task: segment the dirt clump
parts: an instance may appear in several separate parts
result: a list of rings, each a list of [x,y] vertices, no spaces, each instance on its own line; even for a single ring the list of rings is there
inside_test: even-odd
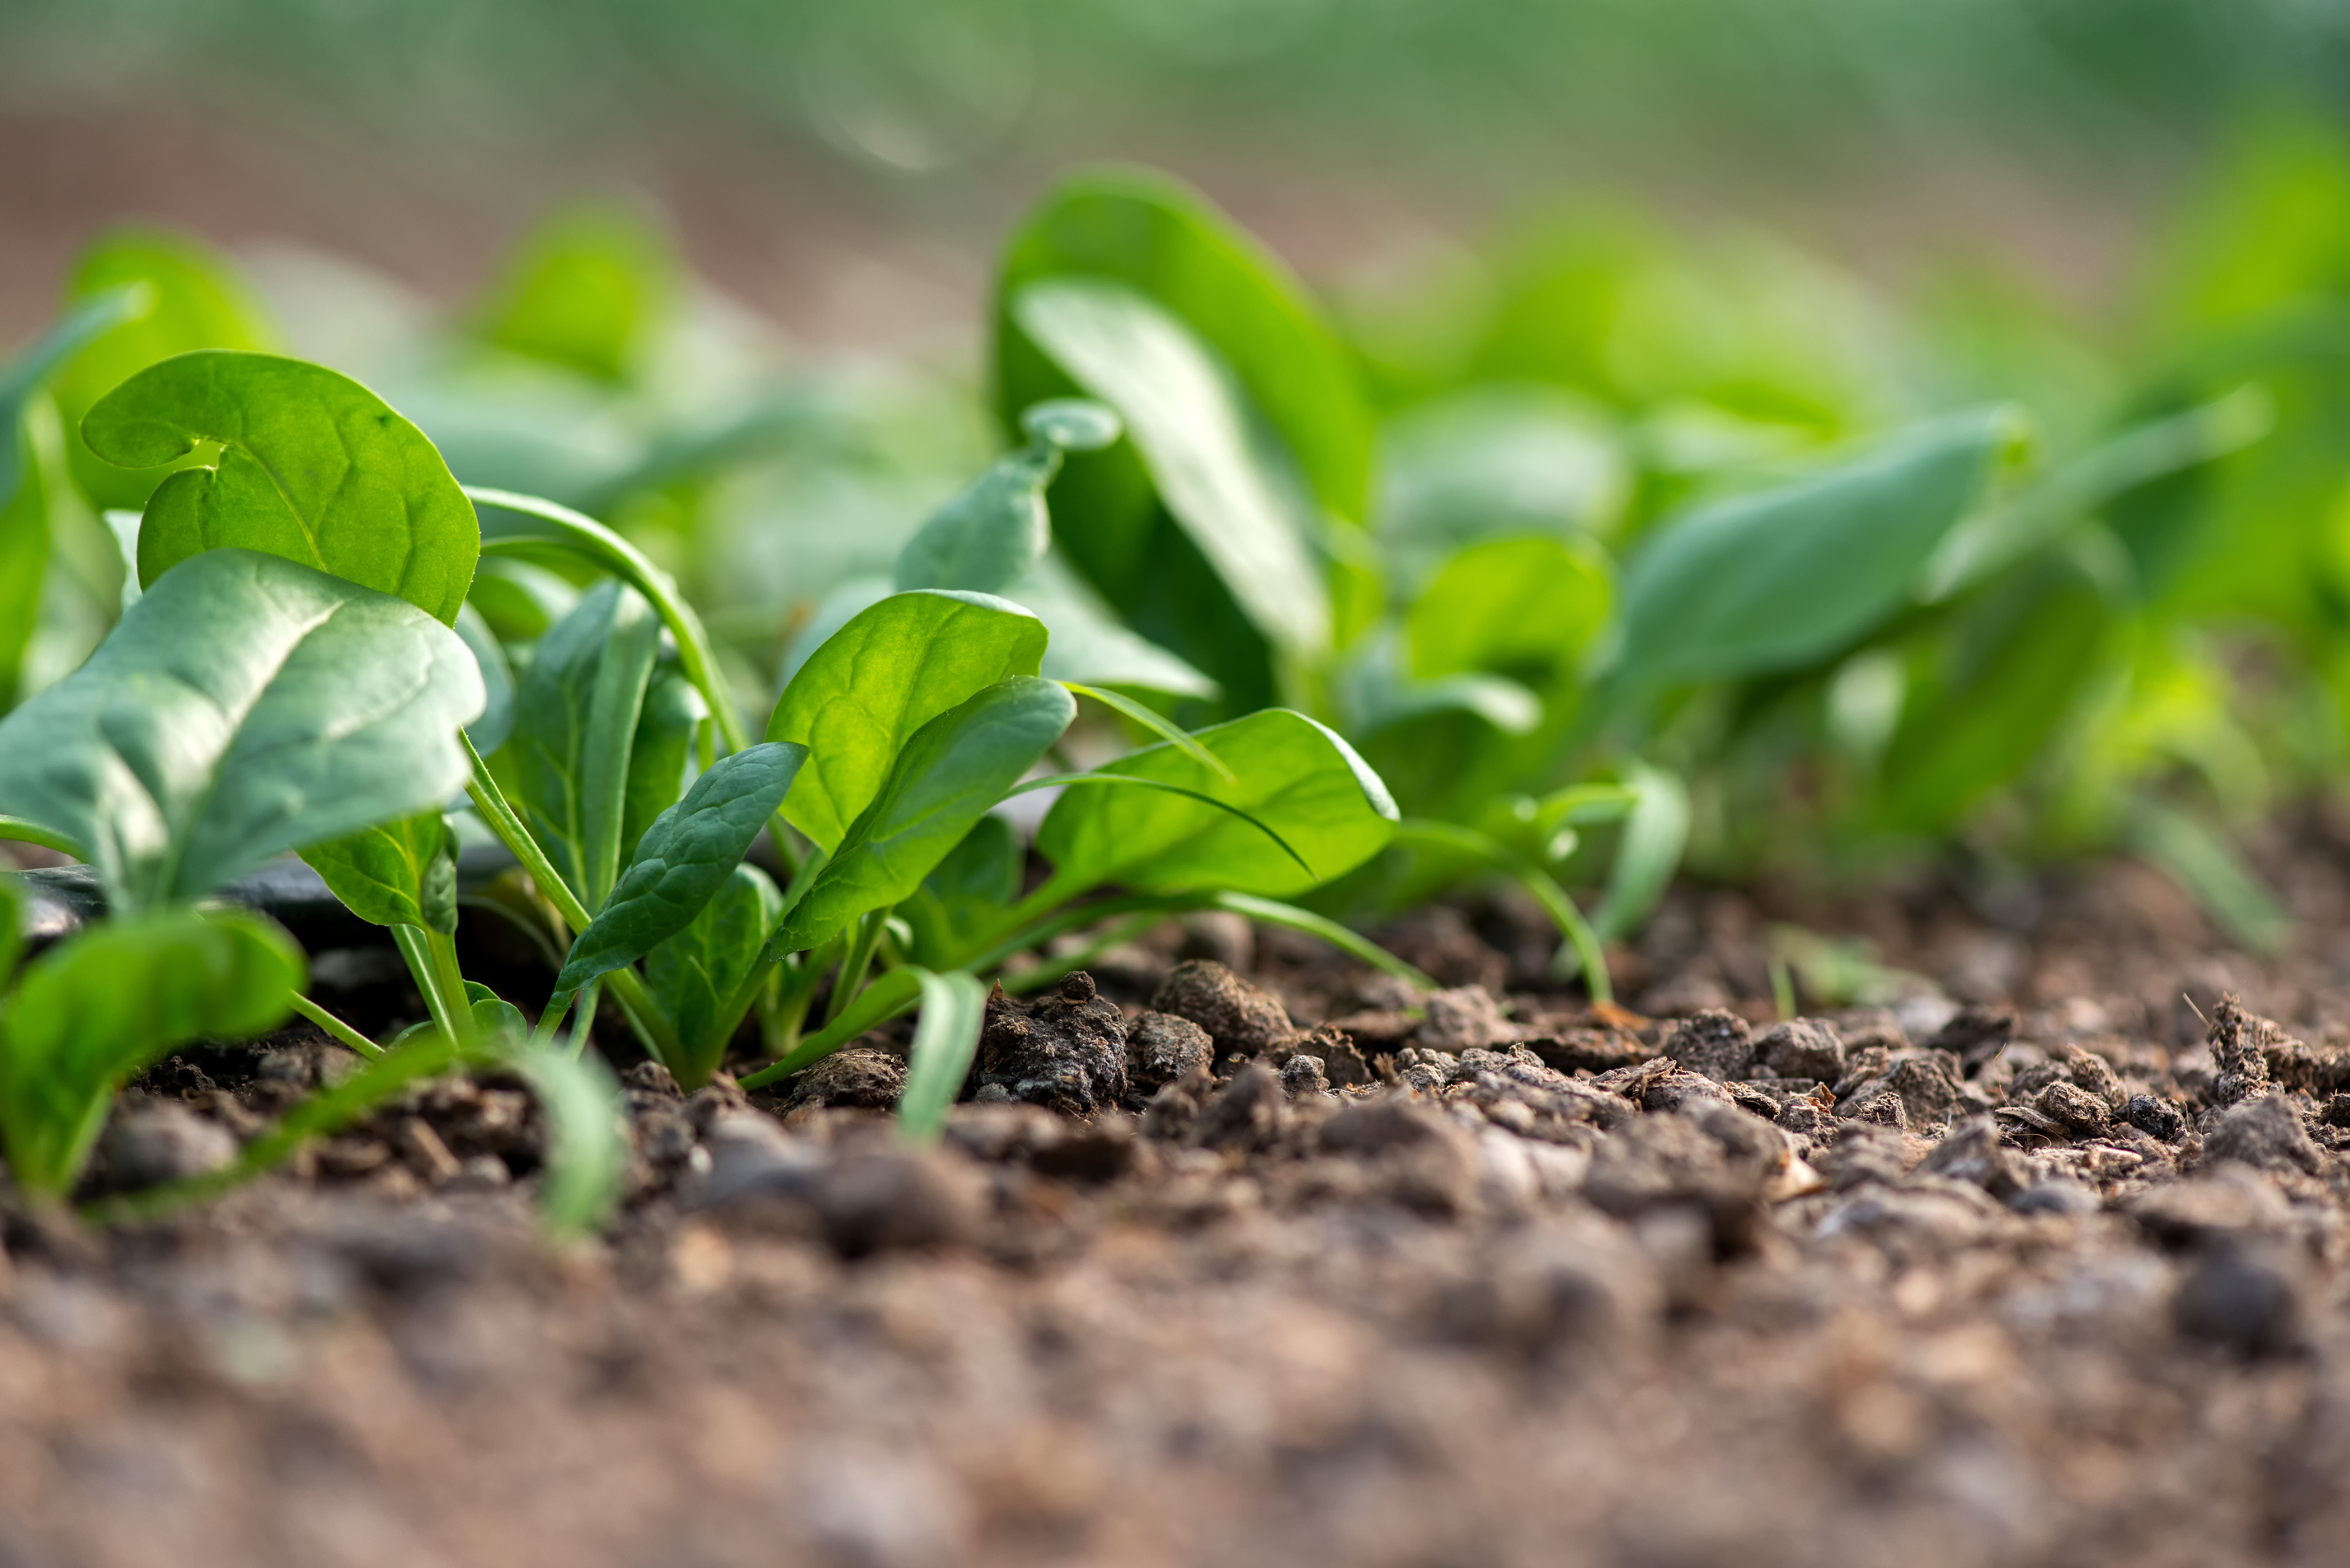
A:
[[[1005,1097],[1080,1116],[1119,1105],[1128,1094],[1126,1023],[1118,1006],[1099,997],[1090,976],[1079,971],[1063,978],[1055,993],[1033,1004],[1004,996],[1000,986],[988,1002],[975,1066],[982,1098],[993,1089]]]

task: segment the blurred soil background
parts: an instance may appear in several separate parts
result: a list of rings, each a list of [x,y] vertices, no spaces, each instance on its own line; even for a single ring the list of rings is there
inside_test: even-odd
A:
[[[537,213],[581,194],[639,193],[671,221],[688,262],[718,288],[809,347],[971,354],[992,255],[1011,221],[1060,170],[1102,158],[1149,161],[1190,178],[1320,285],[1372,285],[1564,196],[1602,196],[1710,224],[1764,227],[1895,286],[1924,271],[1984,259],[2090,314],[2130,292],[2135,250],[2154,213],[2247,116],[2325,109],[2350,48],[2324,8],[2283,4],[2004,4],[1935,9],[1857,0],[1785,7],[1710,0],[1653,4],[1245,0],[1170,8],[1071,0],[687,6],[417,4],[10,0],[0,7],[0,340],[21,339],[48,315],[70,257],[98,227],[127,219],[161,220],[241,251],[290,244],[358,260],[436,301],[459,297]]]

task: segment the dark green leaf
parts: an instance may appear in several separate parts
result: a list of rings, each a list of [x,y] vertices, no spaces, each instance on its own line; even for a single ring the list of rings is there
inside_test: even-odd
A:
[[[1076,701],[1059,684],[1032,676],[1014,676],[987,688],[923,725],[906,742],[882,787],[856,820],[785,923],[785,944],[794,950],[813,948],[868,911],[889,908],[908,898],[1065,731],[1075,716]]]
[[[1009,306],[1024,288],[1042,279],[1072,275],[1118,280],[1170,311],[1227,362],[1293,453],[1324,507],[1346,518],[1365,516],[1373,444],[1372,419],[1351,358],[1288,269],[1195,192],[1162,175],[1133,170],[1106,170],[1079,174],[1058,188],[1030,215],[1008,246],[998,287],[997,396],[1004,421],[1068,388],[1018,330]]]
[[[541,639],[516,690],[515,729],[492,768],[508,798],[562,878],[595,910],[617,874],[631,739],[639,719],[629,704],[641,698],[659,625],[625,585],[607,579],[582,597],[571,613]],[[597,851],[598,824],[606,830]]]
[[[698,1087],[720,1065],[724,1048],[742,1018],[733,1002],[759,962],[768,937],[782,912],[781,895],[765,874],[748,863],[735,866],[727,881],[684,929],[651,948],[644,958],[647,988],[674,1025],[685,1052],[684,1061],[672,1064],[681,1084]]]
[[[1622,631],[1614,668],[1617,680],[1635,690],[1801,668],[1846,649],[1907,603],[1940,540],[1981,500],[1997,461],[2017,440],[2012,415],[1997,410],[1942,418],[1887,442],[1862,459],[1804,481],[1715,504],[1662,526],[1625,567],[1620,588]]]
[[[166,358],[198,349],[275,350],[277,336],[261,306],[225,258],[186,236],[155,230],[128,229],[100,237],[79,256],[67,292],[75,301],[92,301],[130,288],[143,291],[144,310],[122,318],[76,356],[57,380],[56,392],[68,436],[72,475],[94,506],[139,509],[172,470],[196,462],[192,456],[163,466],[130,472],[101,460],[83,445],[78,433],[83,418],[101,398],[138,372]]]
[[[123,1077],[198,1038],[234,1039],[264,1033],[283,1020],[307,981],[301,950],[281,929],[255,916],[180,909],[112,919],[92,925],[28,965],[16,996],[0,1015],[0,1123],[16,1184],[33,1193],[60,1197],[72,1188]]]
[[[695,761],[711,715],[700,691],[670,663],[656,667],[629,752],[629,766],[620,841],[621,854],[630,854],[653,820],[681,797],[687,786],[687,773]]]
[[[442,804],[465,784],[471,771],[457,729],[481,711],[484,695],[473,657],[457,636],[410,605],[276,556],[238,550],[206,552],[181,565],[152,587],[82,669],[0,722],[0,809],[73,838],[104,878],[111,906],[121,912],[201,895],[282,852]]]
[[[921,887],[898,907],[912,931],[914,954],[923,962],[951,965],[1013,904],[1019,895],[1023,855],[1009,822],[993,814],[982,816],[958,846],[926,877]]]
[[[355,915],[374,924],[418,926],[449,935],[456,930],[457,897],[454,837],[437,810],[404,817],[301,850],[301,857]]]
[[[237,546],[278,555],[416,604],[446,624],[453,623],[473,576],[481,541],[473,509],[437,452],[421,431],[361,385],[325,368],[266,355],[203,349],[150,366],[99,400],[81,422],[84,440],[97,456],[127,468],[150,468],[172,462],[207,442],[222,443],[216,466],[191,468],[168,477],[150,496],[139,535],[139,579],[147,588],[176,564],[205,549]]]
[[[661,815],[646,832],[610,899],[576,940],[555,989],[573,992],[590,979],[627,964],[685,928],[726,882],[767,818],[779,806],[807,754],[802,746],[765,742],[722,759],[696,781],[682,801]]]
[[[1227,366],[1181,320],[1132,288],[1095,279],[1061,279],[1032,285],[1014,296],[1010,308],[1020,327],[1091,394],[1118,409],[1166,507],[1261,634],[1276,645],[1300,653],[1317,652],[1330,638],[1328,594],[1307,542],[1315,527],[1311,500],[1295,472],[1292,459],[1262,423]]]
[[[1399,814],[1383,784],[1344,742],[1318,723],[1286,710],[1270,710],[1197,732],[1194,738],[1221,758],[1233,776],[1228,781],[1170,745],[1154,746],[1107,764],[1100,771],[1155,778],[1210,795],[1270,826],[1325,878],[1343,874],[1376,853],[1391,837]],[[1149,789],[1071,789],[1055,803],[1039,832],[1036,847],[1055,866],[1052,882],[1031,901],[1057,901],[1107,881],[1145,893],[1222,889],[1279,898],[1301,891],[1315,881],[1250,822],[1201,802]]]
[[[934,1143],[943,1130],[949,1108],[960,1093],[976,1053],[984,1019],[987,990],[975,977],[962,971],[940,974],[923,971],[919,975],[921,995],[920,1011],[910,1051],[908,1073],[896,1112],[900,1136],[916,1144]]]
[[[933,719],[1009,677],[1035,675],[1047,643],[1045,624],[1016,605],[978,594],[922,590],[890,597],[855,616],[795,672],[769,719],[767,739],[806,744],[812,756],[785,804],[785,818],[827,851],[837,849],[850,824],[874,802],[909,738]]]

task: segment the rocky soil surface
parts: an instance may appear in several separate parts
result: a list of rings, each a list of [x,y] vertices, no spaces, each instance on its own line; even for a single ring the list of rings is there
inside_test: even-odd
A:
[[[2227,952],[2159,879],[2124,865],[2054,896],[2019,931],[1938,896],[1846,914],[1876,940],[1886,1005],[1775,1017],[1767,925],[1751,899],[1680,893],[1621,965],[1634,1008],[1589,1007],[1552,986],[1538,929],[1511,907],[1431,909],[1388,936],[1449,988],[1423,997],[1289,938],[1211,919],[1111,956],[1030,1002],[993,1003],[972,1081],[936,1151],[901,1148],[883,1115],[903,1078],[902,1039],[883,1033],[758,1096],[723,1084],[684,1097],[650,1064],[626,1075],[638,1157],[622,1219],[600,1243],[554,1249],[536,1235],[529,1199],[540,1129],[518,1086],[444,1082],[204,1211],[98,1235],[14,1214],[0,1276],[0,1566],[172,1565],[1293,1564],[2201,1564],[2340,1562],[2350,1521],[2350,1318],[2344,1314],[2350,997],[2325,881],[2302,888],[2303,946],[2270,965]],[[95,1181],[119,1190],[214,1163],[337,1063],[320,1039],[291,1032],[260,1052],[191,1053],[150,1074],[117,1114]]]

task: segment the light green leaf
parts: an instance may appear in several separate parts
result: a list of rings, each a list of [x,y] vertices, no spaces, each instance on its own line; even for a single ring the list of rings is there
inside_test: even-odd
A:
[[[866,912],[893,906],[910,896],[984,815],[1064,732],[1075,716],[1076,701],[1059,684],[1031,676],[1011,676],[924,724],[905,742],[884,784],[852,826],[785,923],[785,945],[793,950],[814,948]]]
[[[998,594],[1023,576],[1049,546],[1051,535],[1043,490],[1062,465],[1058,449],[1030,447],[999,459],[981,478],[935,513],[900,550],[895,567],[896,589],[944,588]]]
[[[457,895],[454,835],[436,810],[407,816],[301,850],[301,858],[317,872],[336,897],[359,919],[382,926],[411,925],[452,936],[457,926]]]
[[[1211,796],[1270,826],[1325,878],[1343,874],[1378,852],[1392,836],[1399,814],[1383,784],[1343,740],[1315,722],[1286,710],[1269,710],[1196,732],[1194,738],[1219,757],[1233,776],[1226,780],[1170,745],[1150,746],[1097,771],[1155,778]],[[1052,881],[1024,903],[1049,907],[1107,881],[1150,893],[1221,889],[1279,898],[1303,891],[1317,879],[1276,848],[1253,822],[1201,802],[1150,789],[1071,789],[1055,803],[1038,833],[1037,848],[1055,866]]]
[[[1219,684],[1181,658],[1127,628],[1096,590],[1076,576],[1056,555],[1047,554],[1005,595],[1043,619],[1051,636],[1040,671],[1052,679],[1099,685],[1128,687],[1181,697],[1214,698],[1220,691]]]
[[[1946,535],[1982,499],[1995,465],[2018,439],[2015,418],[2002,409],[1939,419],[1890,440],[1859,460],[1809,479],[1711,504],[1660,527],[1625,566],[1620,583],[1621,636],[1613,668],[1617,680],[1640,692],[1684,682],[1750,676],[1804,667],[1850,646],[1908,601],[1928,561]]]
[[[1690,834],[1690,808],[1687,787],[1677,775],[1661,769],[1637,764],[1626,771],[1624,781],[1639,794],[1625,822],[1607,888],[1590,923],[1601,940],[1617,940],[1636,931],[1665,891],[1679,866]]]
[[[222,443],[217,464],[172,473],[149,497],[139,538],[140,579],[146,587],[180,561],[206,549],[238,546],[278,555],[416,604],[446,624],[453,623],[473,576],[481,541],[473,509],[437,452],[421,431],[361,385],[323,367],[260,354],[202,349],[150,366],[99,400],[81,422],[82,438],[98,457],[129,469],[151,468],[172,462],[208,442]]]
[[[411,605],[273,556],[228,549],[202,553],[158,580],[82,669],[0,721],[0,814],[23,817],[73,839],[104,878],[111,908],[126,912],[202,894],[286,851],[444,803],[471,775],[457,729],[481,711],[484,695],[473,657],[457,636]]]
[[[200,348],[276,351],[278,335],[261,305],[224,257],[187,236],[156,229],[117,230],[96,240],[78,259],[67,293],[77,303],[138,289],[147,304],[141,310],[120,317],[72,359],[57,379],[55,389],[68,437],[68,460],[75,480],[94,506],[140,509],[169,472],[198,460],[188,456],[163,466],[130,472],[100,459],[84,446],[78,434],[83,418],[101,398],[149,365]]]
[[[974,976],[962,972],[939,974],[920,971],[921,1006],[911,1047],[908,1073],[895,1115],[900,1136],[912,1144],[934,1143],[943,1131],[948,1111],[963,1086],[977,1049],[984,1020],[987,990]]]
[[[452,627],[473,653],[484,687],[485,703],[483,714],[466,728],[475,750],[485,757],[498,751],[511,733],[515,716],[515,687],[511,665],[504,648],[470,598],[460,611]]]
[[[1313,504],[1275,439],[1261,424],[1230,370],[1179,318],[1135,290],[1099,280],[1061,279],[1029,286],[1013,299],[1010,311],[1021,328],[1092,395],[1118,409],[1165,505],[1259,632],[1274,644],[1298,653],[1318,651],[1330,637],[1330,606],[1323,577],[1308,548]]]
[[[725,1047],[743,1018],[739,993],[758,965],[768,937],[782,913],[781,894],[764,872],[746,863],[737,865],[720,889],[685,928],[650,949],[645,958],[646,987],[674,1025],[684,1052],[683,1063],[672,1065],[681,1085],[693,1087],[706,1082],[722,1062]]]
[[[584,1235],[602,1226],[619,1201],[630,1156],[624,1104],[609,1066],[593,1054],[579,1055],[522,1044],[503,1053],[503,1063],[525,1080],[537,1100],[547,1125],[547,1146],[540,1195],[541,1211],[547,1227],[558,1237]]]
[[[1556,675],[1568,671],[1599,632],[1608,615],[1613,590],[1605,559],[1594,545],[1550,538],[1523,537],[1490,540],[1463,549],[1446,562],[1407,613],[1405,620],[1411,672],[1427,680],[1471,673]]]
[[[0,1124],[16,1184],[34,1194],[61,1198],[77,1179],[123,1077],[198,1038],[234,1039],[264,1033],[284,1020],[307,980],[301,950],[279,927],[253,915],[179,909],[112,919],[89,926],[27,966],[16,996],[0,1013]]]
[[[632,207],[606,203],[572,208],[543,221],[523,240],[477,314],[479,334],[501,348],[604,380],[623,380],[641,367],[670,310],[677,284],[677,264],[665,234]]]
[[[837,850],[850,825],[875,799],[909,738],[931,721],[1008,677],[1036,675],[1048,635],[1043,623],[1016,605],[983,595],[932,590],[891,596],[854,617],[799,668],[779,700],[766,729],[766,739],[805,744],[812,754],[785,806],[786,820],[828,851]]]
[[[669,662],[658,665],[646,695],[629,757],[629,768],[620,838],[621,853],[629,855],[653,820],[683,794],[711,715],[700,691]]]
[[[681,802],[663,813],[648,829],[608,902],[576,940],[554,989],[573,992],[593,977],[620,968],[685,928],[728,879],[761,828],[783,800],[807,753],[801,746],[766,742],[730,755],[702,774]]]

